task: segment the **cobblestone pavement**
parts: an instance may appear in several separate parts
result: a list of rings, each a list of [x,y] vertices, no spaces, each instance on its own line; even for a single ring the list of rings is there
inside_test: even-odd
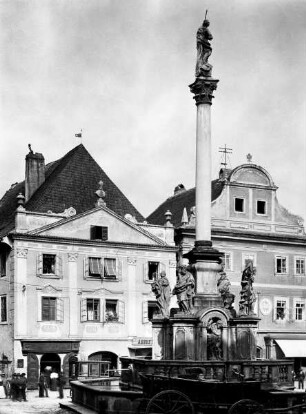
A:
[[[60,408],[59,405],[60,402],[71,401],[69,394],[69,390],[64,390],[64,399],[58,399],[58,391],[49,391],[49,397],[39,398],[38,395],[38,390],[27,391],[27,402],[23,401],[13,401],[10,399],[0,399],[0,414],[66,414],[71,414],[71,411],[65,410]]]

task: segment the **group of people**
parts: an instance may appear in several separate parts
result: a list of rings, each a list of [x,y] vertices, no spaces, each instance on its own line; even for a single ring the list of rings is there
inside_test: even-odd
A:
[[[5,374],[1,374],[1,378],[0,380],[2,387],[3,391],[1,397],[4,398],[9,398],[15,401],[27,401],[26,396],[27,383],[27,379],[25,373],[14,373],[11,379],[6,376]]]
[[[27,385],[27,379],[25,373],[14,373],[11,378],[7,377],[4,373],[0,375],[0,398],[8,398],[14,401],[27,401],[26,395]],[[51,381],[55,384],[53,390],[58,390],[59,394],[59,398],[63,398],[64,394],[63,390],[66,383],[66,379],[61,372],[59,373],[53,372],[50,376]],[[39,397],[48,397],[48,391],[49,385],[46,377],[42,371],[39,377],[38,385],[39,393]]]
[[[298,388],[300,389],[304,389],[304,385],[305,377],[306,377],[305,373],[301,367],[300,370],[296,373],[292,372],[293,381],[298,381]]]

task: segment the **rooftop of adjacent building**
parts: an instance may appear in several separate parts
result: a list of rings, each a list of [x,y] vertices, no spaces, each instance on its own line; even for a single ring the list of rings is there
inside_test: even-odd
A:
[[[48,163],[44,168],[44,176],[42,184],[38,181],[38,188],[31,194],[24,206],[29,211],[46,213],[51,211],[54,213],[60,213],[71,207],[75,209],[77,214],[93,209],[97,200],[97,195],[96,193],[100,186],[99,182],[103,181],[104,199],[107,207],[119,215],[123,217],[127,214],[134,216],[138,222],[144,221],[144,217],[140,213],[112,181],[97,163],[82,144],[74,148],[61,158],[53,162]],[[14,229],[14,218],[17,206],[17,198],[18,194],[26,194],[26,180],[14,184],[6,192],[0,201],[0,236],[4,236],[10,231]],[[43,158],[42,154],[33,153],[31,149],[25,158],[40,162]]]

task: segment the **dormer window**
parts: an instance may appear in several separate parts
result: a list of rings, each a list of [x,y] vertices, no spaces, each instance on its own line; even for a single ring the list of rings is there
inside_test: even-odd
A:
[[[257,200],[257,214],[261,215],[265,215],[266,213],[266,201],[261,200]]]
[[[238,212],[243,213],[244,211],[244,204],[245,200],[242,198],[235,198],[234,200],[234,204],[235,212]]]
[[[90,231],[91,229],[91,233],[90,236],[91,240],[101,240],[103,241],[108,240],[108,227],[102,226],[91,226]]]

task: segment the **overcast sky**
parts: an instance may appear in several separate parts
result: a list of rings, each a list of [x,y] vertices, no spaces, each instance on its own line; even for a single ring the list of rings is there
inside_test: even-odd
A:
[[[216,179],[222,155],[218,152],[225,144],[234,150],[229,160],[232,168],[246,162],[246,154],[252,153],[254,163],[268,170],[278,188],[278,200],[292,212],[306,218],[306,91],[306,1],[302,0],[108,0],[30,0],[24,1],[0,0],[0,93],[1,97],[0,116],[0,193],[1,197],[11,184],[24,179],[24,159],[30,142],[34,151],[43,153],[47,163],[59,158],[81,142],[74,135],[83,128],[83,144],[108,175],[145,217],[172,194],[175,186],[182,182],[187,189],[195,186],[195,142],[196,108],[188,87],[193,82],[196,57],[196,31],[202,23],[207,7],[211,26],[213,52],[209,60],[213,67],[213,76],[220,80],[212,107],[212,177]]]

